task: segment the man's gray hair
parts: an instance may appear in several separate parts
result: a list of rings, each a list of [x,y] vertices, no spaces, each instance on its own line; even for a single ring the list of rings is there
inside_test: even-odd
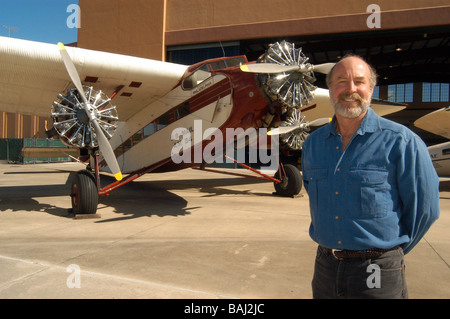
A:
[[[372,89],[376,86],[377,80],[377,76],[378,76],[375,69],[364,59],[360,56],[353,54],[346,54],[345,56],[336,63],[327,75],[326,78],[326,83],[329,89],[331,88],[332,79],[332,75],[336,66],[342,61],[347,58],[353,57],[362,60],[368,67],[370,71],[370,79],[369,77],[370,84],[370,88]]]

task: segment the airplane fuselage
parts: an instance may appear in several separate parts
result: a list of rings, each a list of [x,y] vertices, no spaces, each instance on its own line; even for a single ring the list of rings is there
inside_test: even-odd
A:
[[[198,153],[198,148],[204,148],[211,140],[209,139],[215,128],[221,131],[225,137],[225,128],[241,128],[245,130],[251,127],[259,128],[262,120],[268,111],[268,102],[260,92],[254,74],[241,72],[239,68],[240,64],[248,63],[244,55],[239,57],[223,58],[204,61],[189,67],[179,83],[167,94],[158,100],[150,104],[125,122],[121,122],[116,132],[110,141],[115,153],[122,172],[127,173],[133,172],[170,158],[173,146],[180,141],[173,139],[172,132],[178,128],[185,128],[191,133],[192,149],[192,154]],[[158,170],[172,170],[201,164],[193,158],[190,162],[176,165],[170,161]],[[194,134],[195,122],[201,120],[201,131]]]
[[[441,177],[450,177],[450,142],[446,142],[444,143],[435,145],[428,147],[429,152],[432,160],[433,166],[435,167],[437,174]]]

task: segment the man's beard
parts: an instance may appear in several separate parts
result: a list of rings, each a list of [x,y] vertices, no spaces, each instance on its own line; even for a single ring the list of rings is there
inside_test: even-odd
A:
[[[345,118],[350,118],[348,119],[356,118],[367,111],[370,106],[370,100],[364,100],[358,93],[348,94],[343,93],[338,96],[338,100],[334,101],[330,99],[336,113],[341,116]],[[350,107],[346,107],[342,105],[340,101],[341,101],[346,99],[351,99],[357,101],[359,101],[358,105]]]

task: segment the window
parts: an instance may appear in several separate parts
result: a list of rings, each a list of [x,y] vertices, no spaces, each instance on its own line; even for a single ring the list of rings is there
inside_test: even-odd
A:
[[[185,79],[183,82],[183,85],[182,85],[184,89],[190,89],[196,86],[211,76],[211,74],[209,71],[209,66],[205,64],[202,68],[196,71]]]
[[[227,67],[239,66],[243,64],[247,63],[243,57],[235,57],[237,58],[227,59],[226,61]]]
[[[448,102],[449,100],[449,88],[450,88],[448,83],[428,83],[424,82],[422,88],[422,102]]]
[[[375,86],[374,89],[372,96],[375,99],[379,99],[380,94],[379,96],[380,89],[379,86]]]
[[[440,83],[432,83],[431,86],[431,102],[439,102],[440,100]]]
[[[157,124],[157,130],[160,130],[170,124],[170,113],[168,112],[158,118],[156,122]]]
[[[135,145],[139,143],[143,138],[143,130],[140,130],[131,137],[132,141],[132,145]]]
[[[155,131],[155,127],[153,122],[144,127],[143,131],[144,133],[144,138],[149,136],[153,134]]]
[[[212,62],[209,64],[212,70],[215,70],[227,68],[237,66],[239,66],[246,63],[245,59],[242,57],[232,57],[234,58],[230,58],[214,62]]]
[[[212,70],[214,70],[223,69],[227,67],[225,63],[225,61],[221,60],[219,61],[218,61],[210,63],[210,66]]]
[[[177,107],[174,111],[174,119],[177,120],[181,118],[190,114],[190,109],[189,102],[186,102],[182,105]]]
[[[443,102],[448,102],[449,100],[449,91],[450,87],[449,83],[443,83],[441,84],[441,88],[440,101]]]
[[[388,88],[388,101],[402,103],[409,102],[413,102],[414,83],[408,83],[406,84],[399,84],[389,85]]]
[[[186,65],[191,65],[208,59],[212,59],[220,57],[231,57],[240,55],[240,41],[231,41],[229,42],[225,42],[205,43],[192,45],[188,45],[172,46],[167,48],[167,61]]]

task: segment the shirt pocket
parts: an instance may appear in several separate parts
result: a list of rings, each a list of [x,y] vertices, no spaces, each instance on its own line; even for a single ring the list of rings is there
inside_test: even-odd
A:
[[[319,192],[319,189],[327,188],[325,184],[327,181],[326,179],[328,175],[328,169],[322,169],[319,168],[315,169],[309,169],[303,172],[304,183],[307,184],[308,195],[310,200],[310,209],[315,212],[318,212],[319,206],[325,203],[328,198],[319,198],[321,194],[326,194],[326,191]]]
[[[350,196],[356,193],[356,211],[351,211],[350,213],[362,219],[373,218],[378,218],[385,217],[388,213],[391,206],[390,190],[391,188],[388,182],[388,173],[386,170],[378,169],[361,169],[351,169],[349,173],[350,183]],[[357,211],[359,207],[361,211]]]

